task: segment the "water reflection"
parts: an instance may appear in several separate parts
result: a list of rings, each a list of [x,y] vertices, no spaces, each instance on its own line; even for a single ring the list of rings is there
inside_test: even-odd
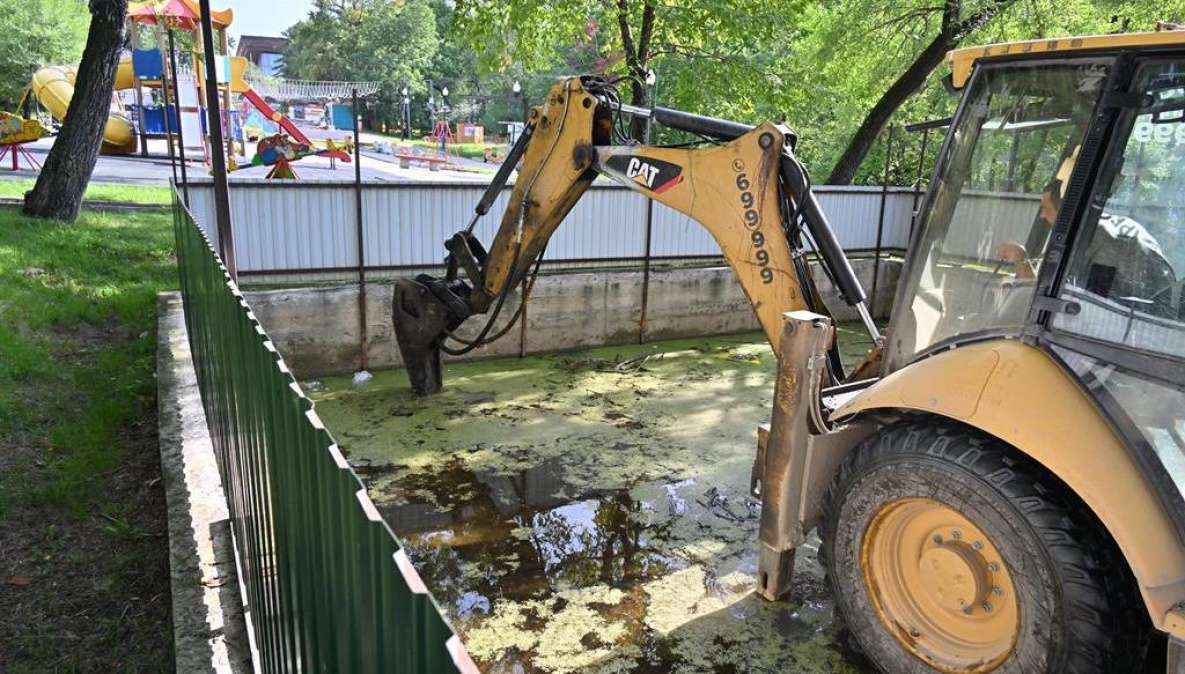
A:
[[[438,471],[398,476],[385,489],[390,498],[383,514],[404,541],[423,577],[488,672],[649,671],[763,671],[796,662],[802,671],[855,671],[832,643],[831,608],[811,570],[802,575],[802,590],[792,603],[769,604],[750,594],[760,505],[747,495],[692,479],[642,484],[616,490],[585,489],[565,478],[564,462],[556,458],[511,475],[468,469],[461,456],[445,461]],[[766,647],[753,654],[736,648],[754,639],[799,644],[781,654]]]

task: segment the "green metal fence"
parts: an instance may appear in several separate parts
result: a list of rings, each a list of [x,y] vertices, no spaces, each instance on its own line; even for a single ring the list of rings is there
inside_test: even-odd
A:
[[[204,409],[229,506],[235,543],[260,669],[265,672],[429,672],[476,671],[393,535],[374,508],[356,474],[351,470],[191,214],[175,198],[174,221],[185,318]]]

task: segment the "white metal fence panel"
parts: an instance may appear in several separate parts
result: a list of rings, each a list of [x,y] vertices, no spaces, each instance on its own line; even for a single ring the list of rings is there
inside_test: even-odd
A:
[[[233,182],[229,193],[239,271],[249,273],[276,272],[299,273],[357,268],[358,249],[354,183],[346,181],[291,183],[258,180]],[[362,188],[364,261],[368,268],[425,267],[439,264],[445,255],[444,241],[471,222],[474,207],[484,191],[484,185],[447,183],[365,183]],[[648,200],[626,188],[598,184],[589,189],[550,241],[547,260],[582,261],[639,260],[645,255]],[[884,198],[882,248],[903,250],[908,244],[913,194],[908,188],[890,188],[883,197],[881,188],[821,186],[815,189],[843,247],[850,250],[875,248],[882,202]],[[720,249],[705,228],[690,218],[663,205],[653,203],[651,253],[654,258],[718,257]],[[212,190],[209,180],[190,183],[191,212],[217,245]],[[492,241],[511,193],[508,187],[476,226],[477,237],[486,242]]]

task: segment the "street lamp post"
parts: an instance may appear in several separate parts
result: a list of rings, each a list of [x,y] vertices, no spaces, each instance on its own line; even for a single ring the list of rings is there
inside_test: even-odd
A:
[[[522,87],[519,81],[515,80],[512,86],[513,95],[520,100],[522,108],[522,120],[525,125],[528,120],[528,106],[526,98],[522,91]]]
[[[646,84],[650,90],[649,95],[649,104],[651,108],[655,107],[657,103],[656,98],[656,89],[657,76],[654,69],[648,69],[646,75],[645,80]],[[652,141],[652,120],[648,117],[646,121],[645,142],[649,145]]]
[[[410,140],[411,120],[410,91],[406,82],[401,91],[403,107],[403,136],[404,140]]]

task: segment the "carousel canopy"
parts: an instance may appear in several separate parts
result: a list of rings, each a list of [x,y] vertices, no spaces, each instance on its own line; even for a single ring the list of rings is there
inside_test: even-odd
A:
[[[187,30],[198,30],[200,26],[200,9],[197,0],[147,0],[129,2],[128,18],[133,21],[153,24],[162,23]],[[229,9],[220,11],[211,11],[211,19],[215,28],[227,28],[233,21],[233,11]]]

